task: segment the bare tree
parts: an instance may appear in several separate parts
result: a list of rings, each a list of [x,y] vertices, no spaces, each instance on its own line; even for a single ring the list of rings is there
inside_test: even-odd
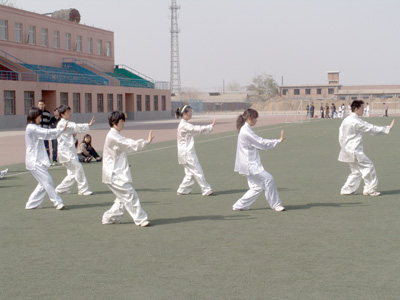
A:
[[[263,73],[264,74],[259,74],[254,77],[252,82],[253,83],[248,86],[247,85],[247,90],[252,93],[255,97],[262,101],[265,101],[269,99],[278,94],[278,86],[276,82],[271,75],[270,75]]]
[[[0,4],[6,6],[17,8],[18,8],[16,4],[16,1],[14,0],[0,0]]]
[[[239,83],[236,81],[232,81],[227,84],[227,91],[232,91],[236,92],[241,91],[241,87],[240,83]]]

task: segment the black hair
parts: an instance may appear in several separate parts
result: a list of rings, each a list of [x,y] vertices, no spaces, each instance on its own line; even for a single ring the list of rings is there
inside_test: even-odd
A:
[[[360,108],[364,103],[364,101],[362,100],[354,100],[351,104],[351,108],[352,112],[354,112],[356,108]]]
[[[90,141],[87,145],[91,146],[92,139],[90,134],[85,134],[82,140],[82,143],[86,143],[85,139],[88,137],[89,137]]]
[[[178,107],[175,113],[177,118],[179,118],[183,116],[183,114],[189,112],[189,109],[193,109],[188,105],[184,105],[183,107]]]
[[[58,107],[58,111],[61,117],[62,117],[63,113],[64,115],[66,111],[71,110],[71,109],[69,106],[65,105],[61,105]]]
[[[38,103],[42,102],[45,103],[45,100],[41,99],[37,101],[39,102]]]
[[[253,109],[249,108],[250,109],[246,109],[243,114],[238,116],[236,123],[236,126],[238,130],[239,131],[247,120],[248,118],[255,119],[259,116],[257,111]]]
[[[123,119],[121,120],[125,121],[125,113],[121,111],[112,111],[109,115],[109,117],[108,118],[110,127],[113,127],[113,125],[117,125],[119,121],[119,120]]]
[[[36,124],[36,118],[41,115],[42,115],[42,111],[38,108],[36,107],[32,107],[29,111],[27,115],[27,124]]]

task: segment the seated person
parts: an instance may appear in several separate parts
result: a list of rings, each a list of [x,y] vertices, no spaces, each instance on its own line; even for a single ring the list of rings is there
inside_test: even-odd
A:
[[[77,153],[80,162],[85,162],[89,163],[93,158],[98,162],[102,161],[102,157],[98,155],[98,154],[91,144],[91,136],[88,134],[86,134],[83,139],[81,143],[79,145]]]

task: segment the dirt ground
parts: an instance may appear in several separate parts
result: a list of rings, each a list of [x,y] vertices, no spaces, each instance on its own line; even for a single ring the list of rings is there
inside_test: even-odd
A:
[[[179,121],[178,119],[167,119],[169,120],[145,121],[127,121],[123,133],[124,136],[134,139],[147,138],[149,130],[153,130],[153,134],[155,138],[153,142],[157,143],[176,139],[176,131]],[[25,131],[24,127],[19,129],[6,131],[0,131],[0,168],[3,169],[7,166],[25,162],[25,141],[24,139]],[[209,115],[205,114],[203,115],[193,115],[192,123],[196,125],[205,125],[211,123],[214,117],[218,120],[215,127],[213,133],[227,132],[236,130],[236,114]],[[103,148],[105,138],[109,130],[108,124],[104,123],[95,123],[89,133],[92,137],[92,144],[96,150],[101,152]],[[284,123],[287,116],[277,115],[260,114],[258,121],[257,126],[263,126]],[[78,134],[78,140],[81,141],[84,134]]]

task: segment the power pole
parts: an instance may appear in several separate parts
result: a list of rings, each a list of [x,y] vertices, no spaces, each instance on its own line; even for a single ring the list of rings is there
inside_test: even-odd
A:
[[[171,13],[171,26],[170,30],[171,34],[171,61],[170,74],[171,94],[180,94],[181,90],[180,69],[179,48],[179,44],[178,35],[180,31],[178,25],[178,11],[181,6],[176,4],[176,0],[172,0],[171,7],[170,5]]]

